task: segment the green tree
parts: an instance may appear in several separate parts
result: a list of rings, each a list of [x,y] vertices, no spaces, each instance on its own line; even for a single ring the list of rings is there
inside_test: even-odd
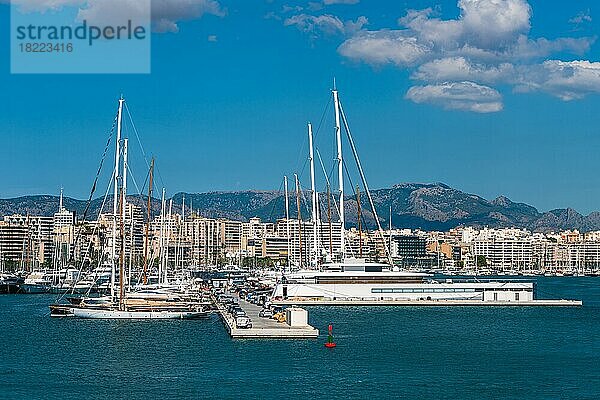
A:
[[[488,266],[486,257],[482,255],[478,255],[477,258],[477,267],[479,268],[486,267]]]

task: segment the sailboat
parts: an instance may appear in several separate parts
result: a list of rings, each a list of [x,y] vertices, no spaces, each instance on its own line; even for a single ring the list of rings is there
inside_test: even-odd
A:
[[[69,304],[54,304],[50,306],[51,316],[68,316],[89,319],[195,319],[208,316],[201,303],[178,301],[168,297],[164,298],[132,296],[128,296],[125,285],[125,230],[124,221],[126,206],[128,162],[128,139],[121,139],[122,125],[122,116],[124,101],[123,97],[120,97],[117,118],[117,133],[115,154],[113,210],[111,266],[110,296],[98,298],[82,298]],[[119,250],[117,255],[117,232],[119,232]],[[116,276],[118,271],[118,287]]]

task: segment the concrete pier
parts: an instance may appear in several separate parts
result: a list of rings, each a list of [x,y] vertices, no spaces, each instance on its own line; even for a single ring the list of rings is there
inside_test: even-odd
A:
[[[239,305],[246,313],[252,322],[252,328],[237,328],[233,317],[227,311],[225,306],[219,303],[215,300],[217,310],[228,332],[232,338],[249,338],[272,339],[313,339],[318,337],[319,330],[309,325],[301,326],[289,326],[286,322],[281,323],[269,318],[259,317],[259,312],[263,308],[239,299]]]
[[[271,304],[282,306],[399,306],[403,307],[412,306],[427,306],[438,307],[461,306],[492,307],[566,307],[582,307],[582,301],[578,300],[543,300],[521,301],[492,301],[470,300],[386,300],[308,300],[275,300]]]

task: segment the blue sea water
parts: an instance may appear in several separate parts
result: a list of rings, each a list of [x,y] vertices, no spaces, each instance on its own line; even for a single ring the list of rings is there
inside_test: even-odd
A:
[[[319,307],[310,308],[310,323],[322,330],[318,340],[231,340],[216,316],[208,320],[188,321],[99,321],[49,318],[47,306],[54,297],[43,295],[0,295],[0,399],[103,399],[240,398],[273,399],[285,398],[328,399],[378,399],[401,398],[428,399],[600,399],[600,278],[560,278],[538,278],[538,297],[575,298],[584,300],[583,308],[504,307],[440,308],[406,307],[331,308]],[[323,346],[328,322],[333,322],[337,349],[327,349]]]

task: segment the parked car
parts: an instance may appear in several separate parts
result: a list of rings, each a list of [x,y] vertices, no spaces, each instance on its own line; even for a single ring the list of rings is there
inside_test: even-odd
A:
[[[269,308],[264,308],[259,312],[259,316],[265,318],[272,318],[273,316],[273,310],[272,310]]]
[[[235,318],[236,326],[236,327],[242,329],[248,329],[252,327],[252,323],[250,318],[246,316],[239,316]]]

